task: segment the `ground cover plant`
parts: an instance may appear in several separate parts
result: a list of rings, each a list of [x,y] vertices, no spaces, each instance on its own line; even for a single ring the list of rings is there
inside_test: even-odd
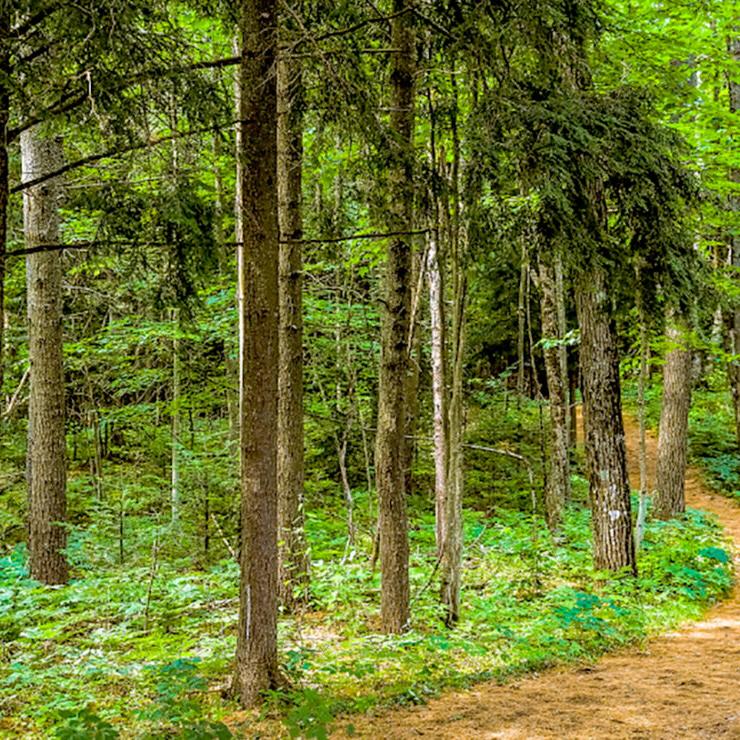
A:
[[[292,687],[274,693],[261,713],[242,715],[224,693],[230,679],[237,605],[238,567],[222,545],[214,563],[195,568],[192,558],[167,553],[167,541],[190,536],[163,522],[157,535],[162,551],[139,547],[133,564],[120,568],[101,546],[106,530],[81,530],[69,540],[74,576],[68,587],[51,590],[29,580],[21,545],[0,560],[1,704],[4,718],[0,731],[12,735],[71,737],[209,737],[248,736],[263,731],[310,737],[351,722],[342,716],[381,707],[423,702],[448,687],[464,687],[485,679],[505,680],[521,673],[570,662],[590,662],[609,649],[637,642],[696,617],[728,591],[732,578],[729,546],[712,517],[692,510],[684,519],[649,523],[639,561],[639,579],[596,571],[592,564],[585,480],[574,477],[575,498],[565,517],[562,542],[554,542],[544,522],[539,491],[536,514],[503,505],[500,493],[493,514],[471,507],[465,521],[467,583],[462,594],[466,617],[453,631],[444,627],[437,597],[438,578],[430,500],[419,493],[413,509],[411,575],[415,620],[403,636],[381,635],[377,621],[379,574],[370,570],[372,506],[365,491],[356,491],[357,538],[348,550],[345,518],[337,496],[306,518],[312,557],[311,604],[305,613],[280,620],[281,666]],[[519,412],[512,406],[502,427],[517,425],[536,451],[537,405],[530,402]],[[478,438],[499,405],[493,398],[471,436]],[[500,476],[500,468],[491,464],[472,475],[478,480]],[[530,494],[509,489],[513,502]]]

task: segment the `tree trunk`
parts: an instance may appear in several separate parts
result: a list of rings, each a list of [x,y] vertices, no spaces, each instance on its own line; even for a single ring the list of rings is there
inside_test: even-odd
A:
[[[422,308],[422,301],[424,270],[422,263],[423,255],[417,252],[412,255],[412,274],[411,283],[415,288],[412,296],[408,350],[409,357],[406,384],[406,413],[404,455],[403,468],[407,496],[413,495],[415,488],[415,483],[413,477],[413,467],[417,446],[415,438],[417,429],[417,422],[419,406],[420,360],[421,355],[422,335],[420,328],[420,315]]]
[[[448,457],[447,432],[447,387],[445,353],[446,355],[444,305],[444,292],[440,262],[437,245],[438,234],[435,228],[429,234],[429,242],[427,256],[427,275],[428,279],[431,327],[431,357],[433,408],[434,465],[435,473],[435,508],[436,544],[438,557],[443,554],[447,528],[446,524]]]
[[[278,63],[278,185],[280,234],[279,321],[280,335],[279,348],[278,467],[279,587],[279,601],[287,611],[292,611],[298,604],[306,602],[308,595],[308,564],[303,511],[304,483],[303,355],[302,276],[302,239],[303,235],[301,201],[302,175],[302,83],[299,62],[283,56]]]
[[[736,300],[734,308],[731,310],[729,319],[730,327],[729,337],[730,353],[736,357],[729,365],[728,372],[734,410],[737,446],[740,452],[740,301]],[[732,235],[730,244],[731,254],[730,259],[735,282],[740,284],[740,235],[737,231]],[[728,76],[728,81],[731,113],[737,115],[740,110],[740,83]],[[740,212],[740,196],[736,190],[731,192],[729,199],[731,212],[737,216]],[[740,62],[740,39],[735,38],[730,41],[730,52],[736,64]],[[736,167],[731,170],[730,179],[736,186],[740,186],[740,167]]]
[[[545,508],[548,527],[553,532],[558,530],[562,520],[563,510],[570,494],[568,377],[563,344],[564,334],[559,308],[556,270],[551,256],[539,255],[539,278],[541,294],[541,310],[542,332],[546,341],[543,350],[548,388],[550,416],[550,452],[545,499]]]
[[[462,253],[459,246],[463,239],[458,227],[457,246],[452,253],[452,293],[453,313],[451,327],[451,389],[449,407],[449,454],[446,499],[444,550],[442,562],[442,602],[446,609],[445,622],[450,628],[458,621],[462,574],[463,532],[462,506],[464,489],[463,469],[464,416],[463,378],[464,362],[464,341],[466,290],[466,279]]]
[[[7,218],[9,187],[9,162],[7,142],[7,131],[9,116],[9,94],[6,81],[11,73],[8,39],[11,29],[11,17],[8,3],[3,3],[0,7],[0,417],[5,410],[4,381],[5,357],[5,311],[4,307],[7,239]]]
[[[636,573],[636,565],[631,513],[630,489],[627,472],[625,440],[621,406],[621,394],[616,333],[613,324],[607,274],[602,267],[592,266],[580,274],[576,289],[576,300],[581,333],[581,359],[584,412],[585,443],[592,515],[594,559],[595,566],[600,569],[616,570],[627,567]]]
[[[656,492],[654,502],[654,513],[657,518],[668,519],[685,511],[685,476],[688,446],[688,419],[691,401],[693,352],[686,348],[683,333],[673,318],[669,320],[666,336],[670,345],[665,362],[663,376],[664,387],[660,421],[656,473]]]
[[[174,334],[173,343],[172,405],[171,416],[172,428],[171,451],[171,518],[172,524],[177,524],[179,519],[180,501],[180,470],[181,416],[180,410],[181,396],[180,344],[179,340],[180,324],[179,309],[173,309],[172,318]]]
[[[450,115],[450,124],[453,147],[453,157],[451,177],[452,215],[450,222],[450,279],[452,291],[452,310],[450,346],[451,385],[450,389],[448,431],[448,460],[444,550],[441,566],[441,600],[445,610],[445,623],[449,628],[459,620],[462,575],[464,530],[463,525],[464,461],[463,449],[464,437],[464,405],[463,388],[465,315],[467,292],[467,229],[464,221],[460,187],[461,154],[458,127],[458,95],[456,74],[452,72],[449,79],[455,100]]]
[[[381,618],[383,631],[397,634],[407,628],[409,617],[409,585],[408,564],[409,554],[404,473],[404,442],[406,407],[405,391],[408,368],[408,348],[411,281],[411,236],[395,236],[389,240],[384,286],[384,298],[381,316],[381,355],[379,381],[376,450],[376,484],[378,488],[381,567]],[[411,14],[402,12],[412,7],[410,0],[393,0],[393,12],[397,14],[392,21],[392,47],[398,51],[393,54],[391,76],[392,92],[390,174],[390,187],[387,223],[390,232],[410,232],[413,228],[413,154],[415,50]]]
[[[243,250],[241,264],[243,292],[242,297],[242,354],[240,386],[242,513],[240,607],[234,687],[235,694],[245,706],[255,705],[264,691],[278,687],[277,632],[278,550],[277,524],[278,492],[277,486],[278,352],[278,274],[279,250],[277,171],[277,103],[275,69],[277,42],[277,4],[275,0],[244,0],[240,6],[240,26],[242,45],[240,70],[241,90],[241,146],[240,150]]]
[[[575,451],[578,443],[578,418],[577,397],[580,365],[579,356],[575,348],[571,355],[571,362],[567,364],[568,370],[569,398],[569,410],[570,414],[569,433],[569,444],[571,451]]]
[[[517,336],[517,404],[519,408],[525,391],[526,368],[525,357],[526,306],[525,308],[526,292],[526,281],[529,267],[525,243],[522,242],[520,265],[520,274],[518,295],[517,314],[518,325]]]
[[[235,164],[236,174],[234,205],[235,227],[235,239],[237,246],[237,271],[236,300],[238,331],[237,362],[226,365],[227,373],[230,369],[234,376],[237,392],[237,411],[234,419],[230,419],[230,432],[234,440],[241,440],[241,411],[243,404],[243,392],[242,379],[244,372],[244,310],[243,306],[245,274],[243,263],[244,249],[242,192],[243,170],[241,153],[242,149],[242,126],[240,121],[242,106],[242,75],[240,66],[234,78],[234,88],[235,110],[237,121],[235,128]],[[235,56],[242,54],[238,34],[233,40],[233,51]]]
[[[555,299],[559,336],[564,340],[568,331],[566,304],[566,296],[564,284],[564,274],[562,257],[559,253],[555,259],[554,267],[555,273]],[[569,448],[573,443],[573,431],[572,427],[576,422],[571,411],[575,408],[573,402],[574,398],[571,392],[568,362],[568,349],[564,341],[559,344],[559,359],[561,371],[561,376],[565,385],[565,402],[567,438]],[[570,480],[568,480],[567,500],[570,495]]]
[[[647,515],[648,499],[648,485],[647,448],[646,395],[647,385],[649,381],[648,356],[649,347],[647,326],[643,308],[642,294],[638,288],[637,301],[640,345],[639,349],[640,363],[638,386],[639,445],[639,462],[640,480],[639,505],[635,530],[635,548],[638,552],[642,542]],[[636,279],[639,285],[639,271]]]
[[[31,577],[47,584],[65,583],[68,578],[68,568],[64,550],[66,546],[66,458],[62,312],[62,251],[52,250],[28,255],[26,260],[30,375],[30,387],[27,460],[29,521],[29,568]],[[61,178],[53,178],[24,191],[24,228],[27,248],[60,242],[59,202],[62,195]],[[23,132],[21,137],[22,177],[25,182],[59,169],[63,161],[62,142],[56,138],[43,138],[36,126]]]
[[[734,411],[737,447],[740,452],[740,307],[736,307],[731,313],[729,338],[730,352],[734,357],[729,366],[728,372]],[[732,265],[734,272],[740,276],[740,237],[736,236],[733,238],[732,255]],[[735,198],[736,202],[740,203],[740,198]],[[739,205],[736,212],[740,212]],[[737,181],[740,182],[740,176]]]

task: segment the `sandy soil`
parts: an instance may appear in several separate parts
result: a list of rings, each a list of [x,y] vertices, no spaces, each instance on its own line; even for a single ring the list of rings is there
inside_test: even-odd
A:
[[[374,718],[353,719],[357,736],[369,738],[477,738],[740,738],[740,587],[736,586],[731,598],[708,611],[705,620],[649,642],[646,647],[607,656],[592,667],[546,671],[503,686],[492,683],[482,684],[473,690],[446,694],[424,706],[396,711]],[[705,488],[698,470],[687,472],[687,504],[716,514],[736,543],[736,566],[740,544],[740,507]],[[634,486],[638,481],[638,431],[634,422],[626,418],[630,473]],[[648,457],[654,462],[657,443],[654,438],[648,440]]]

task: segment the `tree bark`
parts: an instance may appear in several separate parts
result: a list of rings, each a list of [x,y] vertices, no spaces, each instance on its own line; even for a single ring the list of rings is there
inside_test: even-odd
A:
[[[242,519],[240,600],[234,691],[245,707],[256,704],[264,691],[278,686],[277,630],[278,550],[277,523],[278,313],[278,279],[279,245],[277,176],[277,101],[275,68],[277,44],[277,4],[275,0],[244,0],[240,6],[240,27],[242,43],[240,68],[241,96],[240,114],[241,144],[240,148],[243,252],[240,268],[243,288],[241,307],[243,336],[240,386]]]
[[[451,207],[449,255],[452,311],[450,330],[450,388],[448,430],[448,463],[446,493],[444,550],[441,565],[441,600],[445,610],[445,624],[451,628],[459,619],[463,553],[464,436],[464,405],[463,388],[465,320],[467,293],[467,271],[466,267],[467,233],[463,212],[460,185],[461,157],[458,124],[458,102],[457,79],[453,71],[449,78],[455,100],[450,115],[450,124],[453,147],[453,156],[450,187]]]
[[[240,121],[242,106],[242,77],[240,65],[234,78],[234,90],[235,112],[237,119],[235,127],[235,164],[236,174],[234,205],[235,226],[234,233],[237,249],[237,270],[236,301],[238,332],[237,361],[231,365],[227,363],[226,368],[234,373],[235,385],[237,392],[237,410],[234,421],[230,420],[231,425],[230,430],[233,439],[239,441],[241,432],[241,411],[243,403],[243,392],[242,379],[244,372],[244,311],[243,306],[245,274],[243,263],[244,256],[242,191],[243,173],[241,152],[242,148],[242,126]],[[241,44],[238,34],[233,39],[234,56],[241,55]]]
[[[423,278],[424,268],[422,264],[423,255],[417,251],[412,256],[412,269],[411,284],[416,287],[412,294],[408,350],[409,357],[406,384],[406,409],[404,453],[403,470],[407,496],[411,496],[415,491],[415,482],[413,476],[413,466],[417,448],[416,439],[417,423],[419,411],[419,388],[421,371],[420,364],[422,337],[419,315],[422,309]]]
[[[611,300],[607,289],[608,275],[602,267],[593,265],[583,270],[576,285],[576,301],[581,333],[581,358],[584,410],[585,443],[592,515],[594,561],[596,568],[611,570],[629,568],[636,574],[636,565],[631,513],[630,489],[627,472],[626,451],[622,413],[617,343],[611,308]]]
[[[559,308],[558,283],[554,261],[551,256],[539,255],[539,278],[541,294],[541,317],[543,337],[547,340],[543,350],[548,388],[550,419],[550,451],[547,482],[545,493],[545,510],[548,527],[552,532],[557,531],[562,521],[563,510],[570,495],[568,377],[564,343],[564,331]]]
[[[735,359],[729,363],[728,373],[734,410],[737,446],[740,452],[740,302],[736,301],[735,305],[730,312],[729,350]],[[730,260],[735,282],[740,284],[740,235],[736,230],[730,241]],[[731,113],[736,115],[740,109],[740,83],[728,76],[728,82]],[[736,215],[740,213],[740,197],[735,190],[729,195],[730,211]],[[740,39],[733,38],[730,43],[730,52],[736,64],[740,62]],[[740,186],[740,166],[731,170],[730,179],[736,186]]]
[[[11,29],[10,5],[3,3],[0,9],[0,416],[4,411],[5,404],[4,387],[5,353],[5,311],[4,307],[7,239],[7,216],[9,192],[9,162],[7,136],[10,98],[7,81],[11,73],[8,40]]]
[[[637,302],[639,329],[639,348],[640,364],[638,384],[639,449],[639,466],[640,478],[639,505],[635,529],[635,548],[638,553],[642,542],[647,515],[648,499],[647,434],[646,406],[646,393],[649,377],[648,353],[649,349],[648,334],[644,312],[642,293],[638,287]],[[636,279],[639,285],[639,269]]]
[[[656,471],[656,493],[654,499],[654,515],[660,519],[668,519],[685,512],[685,477],[688,447],[688,422],[692,390],[692,372],[693,354],[686,346],[682,328],[674,319],[669,319],[666,336],[670,345],[665,362],[663,376],[664,387],[660,421]]]
[[[381,618],[383,631],[396,634],[406,629],[409,621],[409,582],[408,567],[409,553],[404,473],[404,441],[406,406],[405,390],[408,367],[408,348],[411,289],[411,236],[396,236],[389,240],[384,283],[384,298],[381,316],[381,355],[379,381],[376,450],[376,484],[378,488],[381,567]],[[390,187],[387,223],[390,232],[408,232],[413,230],[413,151],[415,50],[411,14],[405,11],[412,7],[412,0],[393,0],[392,41],[393,48],[391,78],[392,92],[390,174]]]
[[[438,232],[434,228],[429,234],[429,242],[427,256],[427,275],[429,287],[429,294],[431,329],[431,357],[432,379],[435,488],[435,508],[436,544],[438,557],[443,554],[447,528],[446,523],[448,456],[447,433],[447,387],[444,303],[444,291],[442,279],[442,273],[437,245]]]
[[[180,507],[180,455],[181,433],[181,415],[180,411],[181,397],[180,341],[179,343],[180,322],[179,309],[175,308],[172,313],[172,322],[174,333],[173,343],[172,378],[172,404],[171,417],[172,427],[171,450],[171,520],[173,525],[178,523]]]
[[[279,343],[278,468],[279,584],[279,601],[287,611],[292,611],[308,599],[308,568],[307,545],[304,533],[304,458],[302,260],[301,240],[303,235],[301,202],[303,145],[302,86],[300,63],[283,55],[278,62],[278,126],[277,144],[279,213],[280,234],[279,319],[280,339]]]
[[[446,610],[445,623],[451,628],[459,619],[463,548],[463,519],[464,467],[463,445],[464,441],[464,407],[463,386],[465,311],[467,290],[465,269],[461,247],[465,237],[458,224],[456,242],[453,246],[451,276],[453,313],[451,325],[451,388],[449,406],[449,452],[446,494],[444,548],[442,563],[442,602]]]
[[[28,255],[26,260],[30,381],[27,464],[29,521],[29,568],[31,577],[47,584],[65,583],[68,578],[68,567],[64,551],[67,539],[64,526],[66,518],[66,458],[62,312],[62,252],[55,250]],[[59,201],[62,195],[61,178],[53,178],[24,191],[24,229],[27,248],[60,241]],[[22,179],[26,182],[59,169],[64,161],[61,139],[42,137],[36,126],[23,132],[21,137]]]
[[[526,246],[522,240],[520,267],[520,274],[518,295],[517,314],[518,329],[517,332],[517,404],[519,408],[525,391],[526,368],[525,359],[526,306],[525,308],[526,294],[526,283],[529,266],[527,255]]]

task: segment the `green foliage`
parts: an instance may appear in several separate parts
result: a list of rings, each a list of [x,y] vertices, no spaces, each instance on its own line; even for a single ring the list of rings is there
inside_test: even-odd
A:
[[[292,738],[304,738],[308,740],[327,740],[334,715],[329,703],[316,691],[312,689],[307,689],[292,694],[290,698],[294,706],[285,714],[285,724]]]
[[[64,710],[59,713],[59,717],[63,722],[55,727],[53,736],[59,740],[116,740],[119,736],[118,731],[109,723],[104,720],[87,707],[83,707],[79,710]]]
[[[341,714],[374,706],[425,701],[444,687],[462,687],[483,678],[500,678],[559,663],[594,659],[605,650],[637,640],[696,615],[730,588],[731,563],[716,523],[695,511],[682,521],[649,523],[640,557],[638,582],[592,570],[588,510],[576,505],[568,510],[564,524],[565,546],[553,544],[541,518],[506,507],[503,488],[494,515],[467,511],[463,620],[455,631],[443,628],[435,585],[425,588],[434,567],[434,525],[421,499],[413,505],[411,580],[415,600],[413,630],[400,637],[375,633],[379,579],[370,573],[367,558],[372,547],[370,499],[358,494],[356,514],[359,534],[354,557],[346,558],[346,534],[338,497],[310,510],[308,533],[314,557],[311,612],[281,621],[281,661],[296,690],[275,696],[265,722],[276,733],[273,716],[282,716],[292,736],[320,738],[341,724]],[[186,570],[175,562],[161,561],[152,585],[147,632],[144,625],[151,564],[78,571],[78,579],[64,589],[44,589],[26,579],[21,549],[0,561],[0,707],[6,716],[24,715],[35,733],[67,732],[66,737],[97,737],[111,727],[127,736],[227,737],[224,719],[234,707],[214,690],[228,674],[235,644],[237,565],[226,560],[203,571]]]

